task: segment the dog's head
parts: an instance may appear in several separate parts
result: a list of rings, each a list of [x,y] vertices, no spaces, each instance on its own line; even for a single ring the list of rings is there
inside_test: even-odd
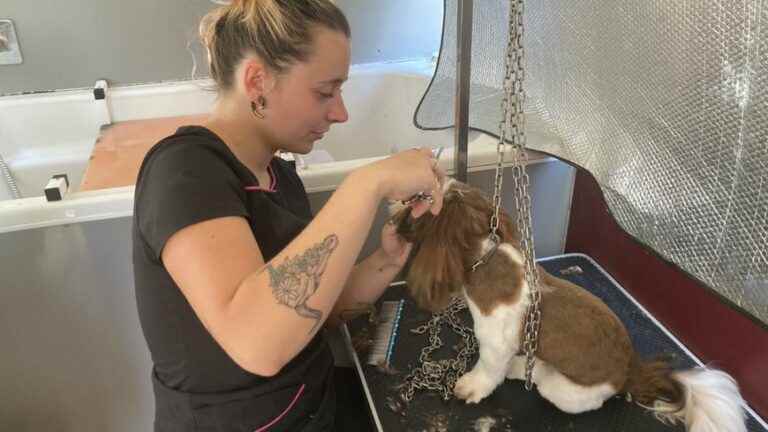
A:
[[[477,189],[449,178],[444,185],[444,203],[441,211],[437,216],[427,213],[417,219],[410,217],[410,207],[396,206],[390,209],[393,214],[392,220],[397,226],[398,233],[406,240],[414,244],[413,252],[407,277],[408,289],[420,307],[434,311],[443,310],[449,303],[451,298],[460,292],[467,281],[468,273],[473,265],[482,255],[482,243],[488,238],[490,231],[490,221],[494,210],[491,202]],[[498,233],[503,241],[519,244],[518,235],[507,215],[502,213]]]

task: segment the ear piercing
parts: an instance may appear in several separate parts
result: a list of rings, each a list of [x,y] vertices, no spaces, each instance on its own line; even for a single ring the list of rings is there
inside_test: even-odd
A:
[[[266,115],[262,112],[266,107],[266,98],[262,95],[257,97],[258,105],[253,100],[250,105],[252,113],[259,119],[264,119]]]

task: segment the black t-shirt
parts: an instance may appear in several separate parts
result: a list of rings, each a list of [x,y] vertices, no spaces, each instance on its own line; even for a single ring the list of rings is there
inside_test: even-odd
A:
[[[187,125],[156,144],[146,156],[139,173],[135,194],[133,233],[133,256],[136,298],[140,321],[154,364],[152,376],[156,402],[155,431],[225,431],[254,430],[279,418],[269,430],[322,430],[334,410],[332,381],[333,361],[328,345],[320,333],[287,365],[274,377],[265,378],[252,374],[238,366],[216,342],[205,328],[161,262],[161,253],[168,239],[182,228],[203,221],[226,216],[240,216],[247,219],[265,260],[270,260],[304,229],[312,217],[307,196],[299,177],[288,163],[279,158],[273,158],[269,169],[273,185],[272,191],[253,190],[259,183],[250,170],[237,160],[223,141],[207,128]]]

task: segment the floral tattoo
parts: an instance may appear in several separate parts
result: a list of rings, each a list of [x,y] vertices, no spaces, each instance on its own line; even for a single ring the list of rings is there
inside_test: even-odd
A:
[[[322,318],[322,311],[308,307],[306,302],[317,290],[331,254],[338,245],[339,241],[337,235],[333,234],[326,237],[322,242],[317,244],[298,256],[286,259],[282,264],[276,266],[268,265],[267,269],[269,273],[272,291],[278,303],[294,309],[299,316],[316,320],[310,332],[311,333],[316,329]]]

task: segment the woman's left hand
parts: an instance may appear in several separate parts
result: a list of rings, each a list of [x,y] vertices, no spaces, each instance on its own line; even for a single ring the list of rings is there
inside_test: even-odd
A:
[[[386,258],[390,260],[390,265],[396,266],[401,269],[407,260],[413,244],[406,242],[397,232],[397,228],[395,224],[388,222],[383,227],[381,233],[381,248]]]

